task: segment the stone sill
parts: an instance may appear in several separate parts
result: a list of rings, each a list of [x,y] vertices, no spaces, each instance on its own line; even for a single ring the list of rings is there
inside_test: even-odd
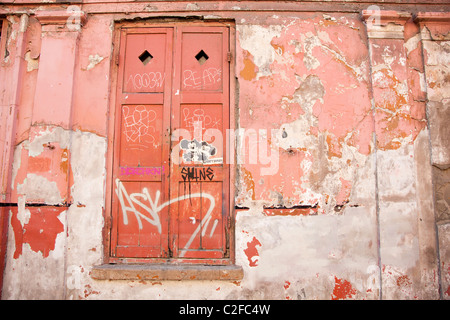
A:
[[[233,265],[171,265],[159,264],[155,265],[149,264],[106,264],[93,267],[91,275],[93,279],[100,280],[145,280],[149,281],[172,280],[234,280],[242,280],[243,276],[243,270],[241,266]]]

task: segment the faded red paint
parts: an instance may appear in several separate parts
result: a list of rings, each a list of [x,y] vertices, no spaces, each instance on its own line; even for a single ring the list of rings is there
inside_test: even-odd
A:
[[[35,174],[46,179],[51,183],[56,183],[61,199],[61,204],[69,202],[69,194],[68,183],[71,176],[71,170],[69,170],[69,150],[66,148],[61,146],[60,142],[54,141],[47,141],[42,144],[42,151],[37,155],[31,155],[25,150],[27,158],[24,167],[26,174]],[[30,143],[38,144],[41,136],[49,133],[53,133],[57,131],[56,127],[46,126],[33,126],[30,130]],[[27,203],[45,203],[45,199],[37,195],[31,198],[31,195],[27,195]],[[22,173],[16,177],[16,180],[23,177],[22,176],[25,172]]]
[[[274,50],[273,60],[266,70],[259,70],[252,55],[257,54],[244,49],[238,51],[237,69],[241,76],[239,96],[240,126],[247,129],[280,129],[284,125],[306,117],[314,120],[310,126],[298,128],[305,136],[326,137],[325,151],[329,159],[342,157],[343,148],[347,145],[354,148],[363,155],[370,155],[373,130],[373,121],[369,91],[369,55],[364,28],[349,28],[350,23],[361,24],[356,20],[347,20],[325,21],[322,17],[305,15],[304,19],[293,20],[282,29],[279,34],[271,39],[270,44]],[[244,187],[237,199],[238,204],[243,203],[245,195],[253,200],[263,200],[275,206],[315,205],[319,199],[315,196],[309,196],[308,184],[324,178],[324,176],[313,176],[303,169],[318,161],[317,152],[313,152],[317,146],[302,148],[278,149],[280,166],[277,174],[270,176],[263,176],[260,172],[261,165],[253,165],[246,163],[240,167],[242,180]],[[339,202],[346,202],[350,186],[345,185],[339,196]],[[304,46],[307,42],[314,43],[308,53]],[[308,59],[317,59],[317,64],[312,66],[307,63]],[[282,204],[274,201],[274,193],[283,200]],[[292,41],[292,34],[297,35],[298,41]]]
[[[257,264],[259,256],[258,249],[257,251],[257,246],[261,247],[261,243],[259,241],[256,237],[253,237],[252,241],[247,243],[247,247],[244,251],[248,259],[250,268],[251,267],[255,267],[259,264]]]
[[[27,243],[33,252],[41,252],[44,257],[48,257],[49,253],[55,249],[55,244],[58,234],[64,231],[64,226],[59,217],[62,212],[67,209],[64,207],[25,207],[31,213],[28,222],[22,226],[17,216],[18,212],[17,206],[16,208],[12,208],[11,224],[14,232],[15,246],[14,258],[17,259],[22,254],[23,244]]]
[[[442,269],[445,273],[446,270],[446,278],[449,279],[450,279],[450,267],[449,265],[446,269],[445,264],[445,262],[443,262],[442,265]],[[450,297],[450,284],[447,288],[447,290],[443,293],[447,296],[445,297]]]
[[[447,289],[444,293],[445,293],[447,297],[450,297],[450,284]]]
[[[96,295],[100,294],[100,292],[92,289],[92,287],[88,284],[89,285],[85,285],[84,296],[85,297],[79,297],[82,299],[84,298],[85,299],[89,297],[89,296],[93,294]]]
[[[407,275],[403,275],[398,277],[396,282],[398,287],[404,287],[412,284],[412,283]]]
[[[263,210],[263,214],[267,216],[302,216],[315,215],[319,212],[317,208],[287,208],[285,209],[265,209]]]
[[[375,130],[377,137],[377,147],[382,150],[397,149],[402,145],[402,140],[410,136],[414,140],[422,129],[426,127],[425,114],[425,104],[419,100],[424,98],[421,94],[419,76],[416,69],[423,70],[423,65],[418,57],[413,54],[407,55],[404,45],[404,39],[371,39],[372,57],[372,64],[374,69],[377,70],[372,76],[373,84],[373,94],[376,108],[375,121]],[[406,82],[409,86],[409,90],[405,93],[403,85]],[[414,90],[414,96],[408,93]],[[412,67],[408,70],[408,63]],[[412,106],[412,113],[409,107]]]
[[[287,289],[290,287],[291,283],[289,281],[285,281],[284,288]]]
[[[352,189],[351,182],[342,178],[340,178],[341,183],[341,187],[340,191],[336,197],[336,201],[338,205],[342,205],[349,201],[351,190]]]
[[[335,284],[331,298],[333,299],[331,300],[336,300],[352,298],[356,295],[357,291],[352,286],[350,282],[344,279],[340,279],[335,276]]]

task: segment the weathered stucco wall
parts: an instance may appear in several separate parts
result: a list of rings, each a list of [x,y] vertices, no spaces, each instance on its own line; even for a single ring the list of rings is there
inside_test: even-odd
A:
[[[422,41],[427,90],[427,112],[429,123],[431,150],[431,159],[434,189],[436,220],[439,239],[439,248],[443,295],[448,298],[450,291],[450,284],[449,267],[450,263],[449,244],[449,231],[448,224],[450,217],[450,145],[449,141],[450,133],[448,123],[450,116],[449,100],[450,96],[449,79],[450,70],[448,65],[450,57],[449,48],[449,25],[441,23],[447,19],[443,14],[423,14],[418,16],[421,20],[420,28]]]
[[[202,11],[204,3],[126,3],[119,9],[93,1],[81,7],[83,14],[60,7],[0,6],[0,14],[8,15],[7,56],[1,63],[1,107],[13,105],[17,120],[0,127],[2,136],[12,131],[10,158],[8,181],[2,190],[11,205],[9,212],[7,250],[2,299],[381,299],[450,299],[449,198],[448,99],[448,40],[450,28],[448,13],[413,15],[409,12],[348,10],[342,13],[331,5],[328,12],[305,12],[286,9],[273,12],[266,7],[242,10],[247,3],[220,4],[214,10]],[[94,280],[91,276],[92,267],[102,264],[104,256],[103,230],[106,212],[108,144],[113,138],[108,127],[111,94],[114,90],[112,67],[115,23],[125,19],[131,24],[146,18],[183,17],[187,15],[212,20],[234,20],[236,32],[235,73],[236,95],[235,109],[238,132],[235,206],[235,263],[243,267],[244,277],[239,281],[194,281]],[[15,81],[3,81],[13,74]]]

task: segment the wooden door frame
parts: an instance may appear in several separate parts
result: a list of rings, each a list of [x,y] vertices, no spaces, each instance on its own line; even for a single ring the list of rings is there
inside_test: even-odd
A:
[[[113,176],[114,160],[115,123],[117,115],[116,112],[119,66],[120,43],[122,30],[130,28],[166,28],[178,26],[216,27],[227,27],[229,31],[229,50],[231,54],[229,66],[229,128],[230,132],[234,133],[237,127],[236,120],[236,105],[235,64],[236,38],[235,25],[234,21],[213,21],[171,18],[166,20],[163,18],[159,19],[150,19],[146,21],[132,22],[124,22],[116,23],[114,27],[112,56],[110,66],[110,76],[111,80],[109,104],[106,168],[105,204],[103,213],[104,217],[103,240],[103,263],[169,263],[168,259],[152,259],[124,258],[118,259],[111,256],[111,235],[114,186]],[[234,264],[235,260],[235,201],[236,189],[234,185],[236,174],[236,158],[234,134],[227,136],[229,146],[224,146],[224,159],[229,165],[229,202],[228,204],[230,221],[228,235],[229,239],[229,258],[214,262],[214,259],[190,259],[182,262],[191,263]],[[225,153],[228,149],[232,151],[228,154]],[[175,260],[180,263],[180,258]]]

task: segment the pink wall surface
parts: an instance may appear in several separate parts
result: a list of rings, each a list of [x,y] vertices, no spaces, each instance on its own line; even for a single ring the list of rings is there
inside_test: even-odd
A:
[[[4,257],[2,299],[110,299],[119,298],[205,299],[450,299],[450,228],[450,153],[448,145],[450,16],[448,3],[443,2],[409,1],[369,7],[358,2],[333,1],[319,6],[316,2],[199,1],[194,3],[167,1],[78,1],[71,5],[7,0],[0,7],[0,17],[4,18],[0,57],[0,112],[1,189],[4,225],[2,251]],[[223,22],[231,26],[231,119],[236,141],[229,146],[237,156],[232,168],[234,264],[243,268],[242,280],[178,281],[132,279],[104,281],[93,278],[92,271],[107,260],[111,198],[114,191],[110,175],[113,159],[115,94],[117,79],[118,26],[165,24],[188,20],[203,24]],[[29,265],[41,271],[30,274]]]

